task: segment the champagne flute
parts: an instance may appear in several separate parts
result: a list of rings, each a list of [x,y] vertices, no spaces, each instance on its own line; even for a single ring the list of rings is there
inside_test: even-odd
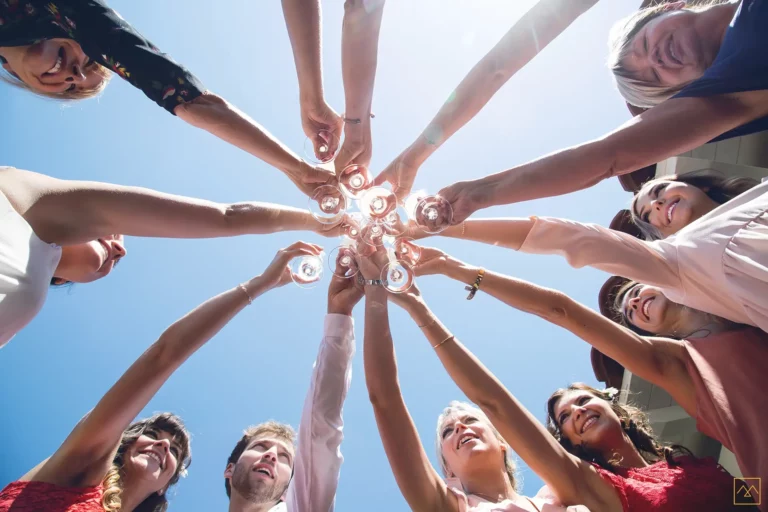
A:
[[[323,271],[323,260],[324,252],[319,255],[306,255],[299,258],[294,258],[290,263],[291,276],[294,283],[301,288],[312,288],[318,284],[322,277]]]
[[[326,130],[320,130],[317,135],[317,139],[322,141],[318,146],[316,151],[313,139],[309,137],[306,138],[304,144],[304,155],[306,160],[317,165],[327,163],[333,161],[337,155],[341,145],[338,137],[331,132]]]
[[[352,164],[344,168],[341,172],[338,177],[340,188],[347,196],[353,199],[358,199],[371,184],[372,177],[367,167],[362,165]]]

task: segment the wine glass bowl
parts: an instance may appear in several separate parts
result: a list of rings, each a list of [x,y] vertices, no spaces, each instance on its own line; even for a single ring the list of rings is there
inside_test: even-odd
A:
[[[414,279],[414,275],[413,270],[402,262],[395,260],[389,262],[382,270],[381,279],[385,284],[387,290],[394,293],[402,293],[406,291],[412,286]]]
[[[320,130],[317,135],[317,139],[322,141],[315,150],[315,145],[313,139],[309,137],[306,138],[304,144],[304,155],[306,160],[315,164],[321,164],[328,163],[334,160],[340,147],[340,142],[338,137],[330,131],[324,130]]]
[[[435,234],[439,233],[451,225],[453,218],[453,213],[451,205],[447,200],[440,196],[435,195],[422,197],[417,203],[414,210],[414,220],[417,226],[427,233],[431,234]]]
[[[349,197],[355,199],[359,198],[371,184],[372,177],[367,167],[362,165],[352,164],[344,168],[339,175],[338,179],[341,190]]]
[[[329,253],[328,260],[329,265],[335,276],[350,278],[358,274],[359,268],[357,261],[357,252],[353,247],[344,245],[335,248]]]
[[[294,283],[303,288],[312,288],[319,282],[322,277],[323,271],[323,253],[319,255],[308,255],[293,259],[290,264],[291,276]]]
[[[332,185],[322,185],[314,190],[309,199],[309,208],[312,215],[317,221],[323,224],[335,224],[343,217],[347,209],[347,201],[345,197],[338,188]]]
[[[397,238],[394,243],[394,250],[395,256],[399,261],[403,262],[412,267],[417,265],[421,257],[422,249],[414,243],[413,239],[407,238]]]
[[[364,216],[369,218],[378,220],[384,218],[397,208],[397,199],[394,193],[386,188],[382,187],[374,187],[366,190],[360,197],[359,206]]]
[[[369,245],[378,247],[384,244],[384,237],[388,235],[385,225],[379,222],[370,222],[362,228],[360,238],[361,241]]]

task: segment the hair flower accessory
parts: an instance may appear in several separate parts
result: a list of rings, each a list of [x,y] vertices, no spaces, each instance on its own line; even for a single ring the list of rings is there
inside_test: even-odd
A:
[[[619,390],[614,387],[609,387],[604,390],[603,393],[605,393],[610,399],[612,401],[616,398],[619,393]]]

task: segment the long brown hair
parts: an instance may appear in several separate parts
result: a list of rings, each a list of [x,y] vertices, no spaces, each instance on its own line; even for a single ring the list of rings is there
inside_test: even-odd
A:
[[[757,180],[748,177],[738,176],[727,177],[718,171],[711,169],[703,169],[683,174],[660,177],[649,181],[642,185],[643,190],[660,182],[678,182],[685,183],[698,188],[717,204],[723,204],[752,188],[758,184]],[[636,204],[639,192],[633,198],[630,210],[632,221],[642,233],[645,239],[650,241],[664,238],[652,224],[646,222],[636,215]]]
[[[596,397],[609,403],[611,408],[618,416],[623,430],[646,462],[653,463],[663,459],[670,465],[676,465],[675,458],[682,456],[693,456],[687,448],[677,445],[665,445],[656,438],[651,427],[647,414],[637,407],[619,402],[619,393],[614,390],[599,390],[583,383],[573,383],[567,387],[556,390],[549,398],[547,404],[547,429],[567,451],[583,460],[596,463],[603,468],[613,472],[621,465],[621,461],[607,458],[601,453],[579,445],[574,445],[563,435],[555,415],[555,408],[560,399],[567,393],[573,391],[585,391]]]
[[[121,482],[121,476],[125,452],[147,429],[155,429],[170,433],[179,444],[181,448],[181,453],[178,458],[178,465],[175,473],[168,484],[169,488],[177,483],[182,476],[186,476],[187,469],[191,463],[191,455],[190,436],[181,418],[171,413],[158,413],[149,418],[132,423],[124,432],[118,450],[111,467],[102,482],[104,489],[102,505],[106,512],[121,512],[121,495],[123,490]],[[165,512],[168,508],[167,493],[162,494],[153,493],[136,508],[133,512]]]

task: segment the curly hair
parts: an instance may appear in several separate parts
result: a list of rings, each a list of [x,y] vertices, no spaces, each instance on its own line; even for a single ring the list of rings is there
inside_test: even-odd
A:
[[[168,487],[175,485],[181,477],[186,476],[187,470],[191,463],[191,443],[190,436],[181,418],[171,413],[158,413],[149,418],[133,422],[124,432],[117,453],[110,468],[102,482],[103,489],[102,506],[106,512],[121,512],[121,495],[123,490],[121,482],[121,474],[124,461],[123,457],[127,449],[148,429],[155,429],[170,433],[179,444],[181,448],[181,453],[178,458],[178,465],[175,473],[169,482]],[[168,502],[165,495],[153,493],[136,508],[133,512],[165,512],[168,508]]]
[[[573,391],[585,391],[596,397],[609,403],[611,408],[618,416],[623,430],[645,461],[649,463],[656,462],[663,459],[671,466],[676,465],[676,458],[682,456],[692,456],[691,452],[683,446],[662,444],[653,433],[647,414],[637,407],[619,402],[619,393],[613,394],[606,390],[599,390],[583,383],[573,383],[567,387],[556,390],[549,398],[547,404],[547,429],[568,452],[586,461],[596,463],[601,467],[613,472],[621,465],[619,460],[606,458],[604,454],[580,445],[574,445],[563,435],[555,415],[555,408],[560,399],[567,393]]]
[[[643,184],[641,191],[652,187],[660,182],[680,182],[694,186],[700,189],[717,204],[723,204],[757,185],[758,181],[752,178],[739,176],[728,177],[713,169],[703,169],[682,174],[668,176],[652,179]],[[633,197],[630,209],[631,220],[638,228],[645,239],[650,241],[664,238],[656,227],[641,219],[637,214],[636,205],[640,192]]]
[[[483,411],[469,403],[458,401],[451,401],[438,418],[436,429],[436,448],[437,456],[443,476],[447,477],[449,474],[447,463],[442,453],[441,445],[442,435],[441,430],[446,420],[463,415],[469,415],[474,416],[488,425],[499,442],[509,446],[503,437]],[[506,451],[504,459],[504,468],[513,489],[520,490],[521,485],[519,481],[517,470],[510,448]]]

